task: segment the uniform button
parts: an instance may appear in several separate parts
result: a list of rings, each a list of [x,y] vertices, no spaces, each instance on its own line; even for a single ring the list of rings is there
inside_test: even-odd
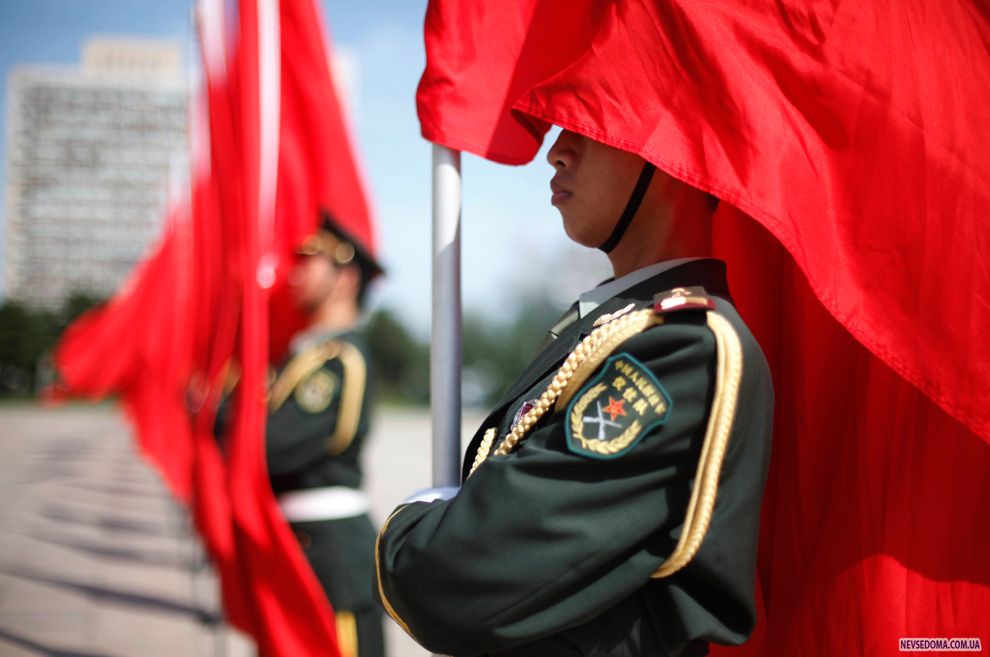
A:
[[[296,537],[301,547],[305,548],[309,547],[312,543],[312,539],[310,535],[304,531],[296,531]]]

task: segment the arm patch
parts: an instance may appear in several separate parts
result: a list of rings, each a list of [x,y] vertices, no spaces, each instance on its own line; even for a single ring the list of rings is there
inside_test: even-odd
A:
[[[627,353],[622,352],[607,359],[598,375],[589,381],[572,399],[567,409],[565,431],[568,448],[573,452],[587,457],[599,459],[616,459],[630,452],[648,432],[665,423],[671,412],[672,400],[656,376],[639,361]]]
[[[328,408],[339,385],[339,379],[335,373],[323,368],[312,373],[295,388],[294,395],[295,401],[302,410],[312,414],[321,413]]]

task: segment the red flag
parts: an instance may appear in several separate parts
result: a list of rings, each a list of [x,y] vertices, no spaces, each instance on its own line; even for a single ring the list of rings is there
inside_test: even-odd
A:
[[[309,0],[302,2],[282,2],[280,13],[282,33],[280,136],[275,242],[272,246],[280,265],[270,304],[272,360],[278,362],[285,353],[290,337],[303,327],[304,321],[284,284],[297,246],[317,229],[321,210],[329,211],[338,224],[363,246],[373,258],[377,258],[377,240],[363,177],[351,139],[349,125],[329,64],[333,58],[329,39],[323,35],[323,23],[316,4]]]
[[[191,488],[191,451],[185,407],[185,383],[188,377],[190,335],[185,313],[184,287],[181,280],[187,270],[189,243],[188,208],[176,204],[171,208],[161,240],[116,297],[106,304],[86,313],[67,329],[56,348],[54,360],[61,377],[60,389],[95,400],[121,390],[123,403],[136,428],[142,453],[156,465],[174,495],[188,502]]]
[[[266,374],[268,365],[268,295],[277,278],[280,225],[276,223],[276,187],[279,169],[280,103],[280,50],[299,36],[281,29],[279,6],[274,0],[243,0],[239,5],[236,49],[231,53],[229,77],[215,67],[207,72],[211,82],[211,133],[218,137],[212,144],[213,164],[221,185],[232,184],[221,196],[220,212],[231,234],[227,244],[235,257],[236,303],[239,313],[237,356],[241,371],[233,425],[228,437],[226,491],[233,520],[233,547],[238,572],[229,575],[242,579],[252,615],[238,620],[254,635],[263,654],[276,656],[337,654],[335,626],[329,603],[276,504],[268,480],[263,448]],[[225,61],[227,57],[207,56],[207,65]],[[223,508],[215,508],[214,520],[222,522]]]
[[[431,2],[426,24],[427,66],[417,96],[424,137],[502,162],[521,163],[532,159],[550,123],[641,155],[670,174],[724,199],[716,220],[716,251],[729,262],[734,296],[771,360],[778,397],[773,463],[764,507],[760,567],[767,620],[758,632],[768,654],[896,654],[900,636],[986,636],[990,614],[990,570],[982,556],[990,552],[986,498],[990,471],[990,406],[981,392],[990,385],[990,345],[980,338],[990,330],[990,305],[985,302],[990,235],[981,226],[990,204],[985,154],[990,148],[990,109],[983,98],[990,87],[990,23],[977,3],[814,3],[782,2],[566,3],[556,0],[490,5],[444,0]]]
[[[172,219],[158,251],[137,273],[133,283],[104,309],[86,316],[72,328],[60,348],[59,367],[72,391],[99,396],[121,391],[143,447],[179,497],[190,504],[197,527],[218,570],[227,618],[255,638],[263,655],[277,656],[337,655],[334,617],[328,601],[273,498],[264,461],[265,386],[269,355],[269,295],[287,269],[292,247],[315,229],[319,208],[327,209],[374,253],[374,235],[362,184],[328,66],[327,53],[312,0],[242,0],[235,15],[226,15],[221,0],[201,3],[200,22],[207,92],[207,106],[197,105],[193,117],[192,223]],[[232,358],[241,366],[232,427],[222,454],[212,432],[225,369]],[[271,332],[288,338],[280,317],[275,314]]]

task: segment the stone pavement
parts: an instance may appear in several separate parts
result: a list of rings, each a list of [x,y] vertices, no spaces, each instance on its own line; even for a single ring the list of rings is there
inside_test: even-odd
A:
[[[173,502],[159,479],[136,452],[129,428],[116,406],[71,405],[49,410],[30,404],[0,405],[0,657],[249,657],[255,653],[250,642],[220,621],[215,579],[181,507]],[[365,459],[374,520],[380,523],[409,492],[429,485],[429,419],[426,411],[388,411],[379,414]],[[428,655],[389,620],[388,635],[390,657],[422,657]],[[477,417],[465,421],[465,433],[474,432]]]

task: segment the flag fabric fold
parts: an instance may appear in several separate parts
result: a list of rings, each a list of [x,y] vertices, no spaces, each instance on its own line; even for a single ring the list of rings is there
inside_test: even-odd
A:
[[[424,29],[428,61],[416,97],[422,132],[431,141],[511,165],[531,161],[551,123],[642,156],[664,171],[723,199],[715,220],[715,253],[728,261],[734,297],[771,361],[778,398],[773,459],[763,515],[759,580],[765,615],[747,649],[754,654],[897,654],[900,636],[989,636],[990,569],[982,558],[990,548],[986,499],[990,468],[990,345],[981,337],[990,330],[989,273],[990,233],[983,228],[990,206],[990,180],[987,171],[990,73],[990,21],[979,3],[869,2],[572,2],[537,0],[491,6],[454,0],[431,0]]]

